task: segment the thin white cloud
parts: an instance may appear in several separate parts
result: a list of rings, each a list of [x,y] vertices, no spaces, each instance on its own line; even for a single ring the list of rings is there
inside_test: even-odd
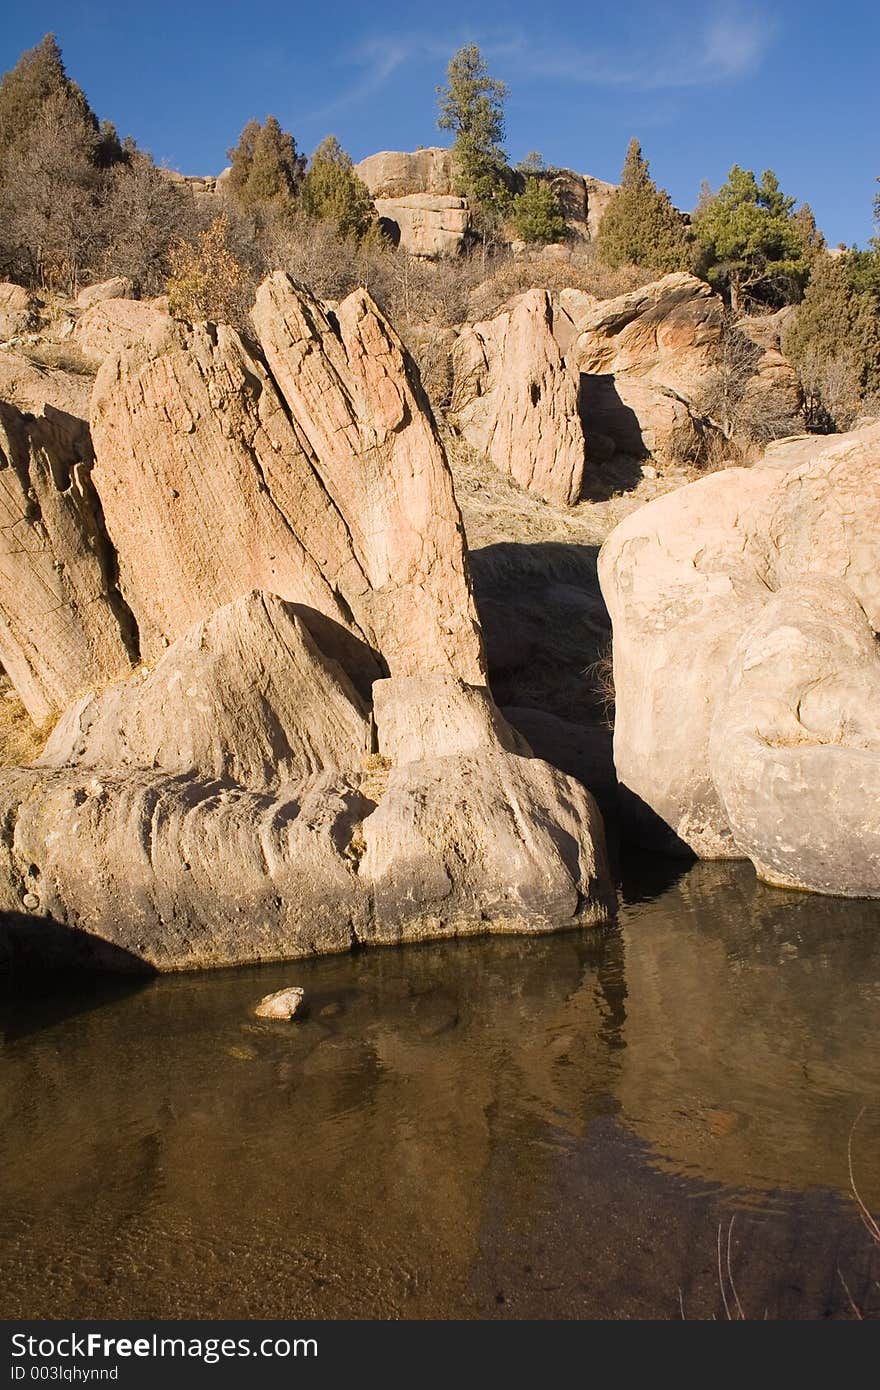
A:
[[[477,41],[490,61],[502,61],[507,78],[528,81],[551,80],[579,85],[642,91],[672,90],[720,84],[744,79],[757,72],[776,34],[776,24],[772,17],[740,4],[730,4],[712,12],[692,27],[683,23],[670,35],[667,22],[664,35],[614,49],[572,45],[568,37],[557,44],[538,40],[534,34],[521,31],[450,33],[442,37],[418,32],[378,35],[365,41],[341,61],[356,72],[350,84],[331,102],[308,116],[316,120],[359,105],[380,91],[398,71],[408,66],[445,61],[462,43]]]
[[[510,71],[526,78],[549,78],[581,85],[646,91],[715,85],[749,77],[758,70],[775,36],[776,24],[772,18],[738,6],[715,12],[694,29],[685,26],[655,42],[647,41],[616,50],[572,46],[568,41],[561,45],[536,44],[532,37],[522,36],[507,46],[507,61]]]

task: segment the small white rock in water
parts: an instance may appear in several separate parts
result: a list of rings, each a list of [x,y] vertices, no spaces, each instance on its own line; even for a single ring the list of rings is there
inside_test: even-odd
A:
[[[294,1016],[299,1008],[304,997],[304,990],[300,987],[289,987],[265,996],[257,1005],[254,1012],[256,1016],[264,1018],[288,1020]]]

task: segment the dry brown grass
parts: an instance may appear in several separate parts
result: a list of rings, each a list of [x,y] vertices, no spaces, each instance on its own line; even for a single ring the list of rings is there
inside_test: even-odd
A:
[[[24,706],[5,675],[0,675],[0,766],[17,766],[30,764],[41,754],[54,725],[55,720],[51,720],[39,729],[30,718]]]
[[[573,251],[570,259],[558,260],[543,257],[527,260],[505,260],[471,291],[468,317],[475,320],[489,318],[496,314],[511,297],[533,288],[557,291],[568,288],[580,290],[602,299],[613,298],[650,282],[655,276],[637,267],[623,267],[613,271],[599,261],[592,247],[586,245]]]
[[[39,366],[60,370],[77,376],[92,377],[96,374],[96,363],[94,357],[87,353],[76,343],[68,341],[59,342],[42,340],[36,343],[23,344],[19,350],[22,355]]]
[[[609,729],[614,728],[615,702],[616,697],[614,677],[612,644],[610,639],[594,661],[587,666],[584,670],[593,702],[601,713],[604,726]]]

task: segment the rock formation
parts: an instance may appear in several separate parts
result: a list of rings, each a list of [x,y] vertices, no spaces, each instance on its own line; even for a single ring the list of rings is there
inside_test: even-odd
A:
[[[73,929],[65,958],[117,968],[181,969],[345,950],[351,946],[491,931],[540,931],[607,921],[614,911],[601,822],[591,797],[578,783],[536,759],[495,709],[488,694],[445,675],[379,681],[374,714],[383,755],[365,754],[370,728],[363,706],[335,662],[325,657],[291,607],[258,593],[222,611],[173,645],[152,672],[82,702],[67,714],[37,767],[7,770],[0,781],[0,901],[14,945],[41,959],[40,926],[47,918]],[[46,952],[58,952],[57,937],[47,931]]]
[[[86,423],[47,404],[37,417],[0,402],[0,659],[35,724],[41,725],[101,675],[118,675],[129,669],[134,649],[131,619],[116,587],[115,560],[104,535],[100,504],[91,477],[93,461]]]
[[[702,451],[705,422],[690,408],[690,400],[717,358],[722,324],[722,303],[706,284],[685,273],[675,273],[615,299],[585,303],[570,296],[560,302],[569,360],[581,376],[582,408],[588,441],[593,432],[612,439],[619,452],[651,455],[661,460],[696,460]]]
[[[709,758],[712,777],[737,847],[752,860],[761,878],[776,885],[856,897],[880,897],[880,646],[860,604],[845,581],[803,576],[782,586],[742,635],[733,654],[710,730]]]
[[[35,305],[33,296],[25,287],[9,282],[0,282],[0,343],[27,333],[32,326],[35,316]]]
[[[250,589],[264,589],[317,610],[333,625],[369,680],[387,668],[402,675],[431,663],[477,683],[485,676],[460,539],[460,519],[439,439],[412,366],[394,332],[362,290],[340,303],[333,316],[281,274],[263,284],[253,312],[268,367],[229,326],[163,324],[156,334],[105,363],[96,381],[92,413],[98,481],[110,535],[120,558],[120,585],[141,630],[141,652],[149,661],[199,619]],[[146,529],[152,541],[146,554],[140,540]]]
[[[454,195],[416,193],[392,199],[373,199],[384,230],[393,242],[412,255],[429,259],[455,256],[460,250],[470,226],[470,217],[466,200]]]
[[[588,442],[593,431],[611,438],[622,453],[647,453],[662,461],[699,461],[712,423],[704,417],[701,401],[708,378],[723,368],[723,304],[707,284],[684,272],[676,272],[614,299],[601,301],[568,290],[560,293],[556,332],[568,358],[581,375],[582,408]],[[784,423],[797,417],[801,393],[794,370],[779,351],[778,335],[750,328],[747,322],[740,326],[756,345],[746,392],[763,418]]]
[[[357,174],[367,186],[386,229],[399,244],[413,255],[435,258],[458,253],[471,226],[467,200],[459,196],[451,149],[433,147],[410,152],[385,151],[369,156],[354,167]],[[562,208],[571,238],[577,241],[593,241],[615,185],[569,170],[544,171],[539,177],[550,181]],[[525,185],[522,176],[510,170],[509,176],[512,192]]]
[[[459,252],[470,225],[467,201],[459,196],[455,184],[451,150],[434,147],[412,152],[381,152],[363,159],[354,170],[369,189],[379,216],[387,233],[406,251],[417,256],[432,258],[454,255]]]
[[[489,321],[466,326],[457,339],[453,353],[454,380],[452,410],[457,426],[469,444],[487,457],[499,471],[508,473],[520,486],[555,505],[572,505],[580,499],[584,476],[585,444],[579,415],[577,382],[562,358],[552,332],[552,311],[548,293],[534,288],[513,301],[507,309]]]
[[[615,763],[633,828],[646,843],[689,850],[707,858],[741,857],[754,848],[757,862],[782,881],[797,882],[798,870],[774,858],[755,832],[743,830],[745,792],[731,782],[730,748],[753,748],[764,716],[757,708],[743,715],[741,689],[756,697],[760,685],[779,709],[773,716],[781,729],[798,688],[807,691],[813,670],[820,675],[832,658],[823,654],[828,634],[840,621],[839,669],[847,670],[847,649],[868,641],[856,609],[841,619],[838,598],[813,630],[822,640],[809,661],[786,627],[784,601],[765,618],[763,610],[775,593],[815,577],[844,582],[875,634],[880,628],[880,583],[876,561],[880,516],[880,424],[829,440],[813,438],[774,446],[760,466],[719,472],[649,504],[627,518],[611,533],[600,554],[600,578],[613,623],[616,698]],[[855,730],[821,734],[808,723],[795,730],[805,758],[824,756],[830,769],[842,766],[848,754],[810,753],[807,746],[828,737],[844,749],[857,746],[862,715],[854,712]],[[824,891],[852,892],[844,857],[827,864]],[[859,847],[850,851],[869,858],[870,820],[866,815]],[[806,857],[801,871],[805,886],[816,886],[821,877]],[[723,733],[725,701],[732,705],[730,742]],[[765,673],[749,684],[748,667],[753,658]],[[838,715],[852,703],[842,682]],[[714,720],[718,768],[709,745]],[[767,777],[775,752],[765,748]],[[762,813],[765,834],[771,813],[766,804]],[[764,622],[777,624],[778,634],[763,631]],[[751,638],[743,634],[755,622],[762,624]],[[772,833],[787,836],[784,822]],[[783,672],[787,652],[793,667]],[[736,807],[735,822],[724,807]],[[747,734],[752,717],[757,733]]]
[[[120,296],[102,296],[89,302],[77,322],[74,331],[74,341],[94,362],[94,371],[108,357],[146,337],[163,322],[166,316],[150,302],[130,299]]]
[[[14,949],[40,952],[58,941],[80,958],[110,966],[176,969],[348,949],[352,943],[605,922],[614,911],[601,822],[587,791],[537,759],[496,708],[485,686],[485,661],[449,468],[412,361],[368,295],[358,290],[331,311],[281,274],[262,285],[253,314],[259,346],[225,326],[177,324],[163,315],[102,365],[95,385],[91,428],[97,462],[56,459],[38,438],[9,467],[19,492],[64,498],[64,546],[47,522],[46,565],[61,556],[64,582],[79,585],[58,610],[71,635],[45,634],[47,653],[84,652],[71,690],[55,690],[42,672],[46,706],[70,703],[37,766],[7,770],[0,779],[0,901]],[[28,558],[18,577],[22,600],[31,601],[41,576]],[[66,574],[90,524],[92,568]],[[9,641],[11,675],[29,636],[16,630]],[[119,678],[136,656],[144,663],[125,679]],[[107,300],[85,313],[129,302]]]
[[[416,193],[448,195],[456,192],[451,148],[428,147],[411,152],[382,151],[367,157],[355,166],[355,172],[367,186],[373,198],[391,199]]]
[[[590,483],[593,468],[615,453],[672,464],[698,464],[720,427],[704,410],[707,383],[725,370],[725,326],[722,300],[703,282],[686,273],[675,273],[608,301],[568,288],[551,294],[536,289],[514,299],[490,320],[463,326],[453,349],[452,416],[467,442],[524,487],[551,502],[568,506],[582,495],[578,475]],[[757,330],[741,386],[745,411],[784,430],[797,415],[801,395],[795,372],[776,346],[778,333]]]
[[[38,763],[47,767],[140,767],[226,779],[254,789],[265,789],[333,768],[360,769],[371,742],[367,711],[339,664],[324,656],[302,619],[276,596],[252,593],[220,609],[172,644],[153,670],[142,668],[128,679],[86,694],[60,719]]]

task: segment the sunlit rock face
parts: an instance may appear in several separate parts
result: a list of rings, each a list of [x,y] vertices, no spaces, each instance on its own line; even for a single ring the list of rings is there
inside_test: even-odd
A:
[[[65,712],[38,766],[7,771],[0,780],[0,898],[15,940],[28,955],[87,961],[111,968],[171,970],[348,950],[353,944],[598,925],[616,911],[600,817],[588,791],[534,756],[492,702],[452,477],[415,365],[385,317],[362,289],[330,309],[280,273],[261,285],[253,313],[259,344],[224,325],[178,323],[161,313],[101,365],[92,398],[89,465],[80,470],[22,446],[8,475],[23,496],[25,474],[41,482],[46,498],[37,521],[47,566],[59,565],[68,588],[52,622],[64,628],[66,648],[52,627],[44,633],[51,662],[42,687],[27,684],[36,662],[19,661],[21,687]],[[26,605],[41,578],[28,557],[6,580]],[[23,630],[8,637],[10,674],[33,637]],[[68,684],[57,690],[48,678],[61,670]],[[87,314],[130,301],[99,301]]]
[[[876,896],[876,823],[869,807],[877,801],[876,732],[868,713],[876,700],[875,638],[880,622],[876,537],[880,526],[880,426],[873,424],[832,440],[815,438],[772,447],[757,466],[718,473],[647,505],[612,531],[599,557],[600,579],[613,624],[616,698],[615,763],[636,835],[647,842],[712,858],[750,856],[769,879],[831,893]],[[848,849],[826,856],[818,839],[810,849],[795,802],[827,805],[825,794],[852,774],[856,791],[845,811],[843,781],[833,796],[829,818],[846,817]],[[822,701],[805,698],[817,680],[823,691]],[[766,757],[767,785],[753,760]],[[774,821],[775,849],[767,838]]]

